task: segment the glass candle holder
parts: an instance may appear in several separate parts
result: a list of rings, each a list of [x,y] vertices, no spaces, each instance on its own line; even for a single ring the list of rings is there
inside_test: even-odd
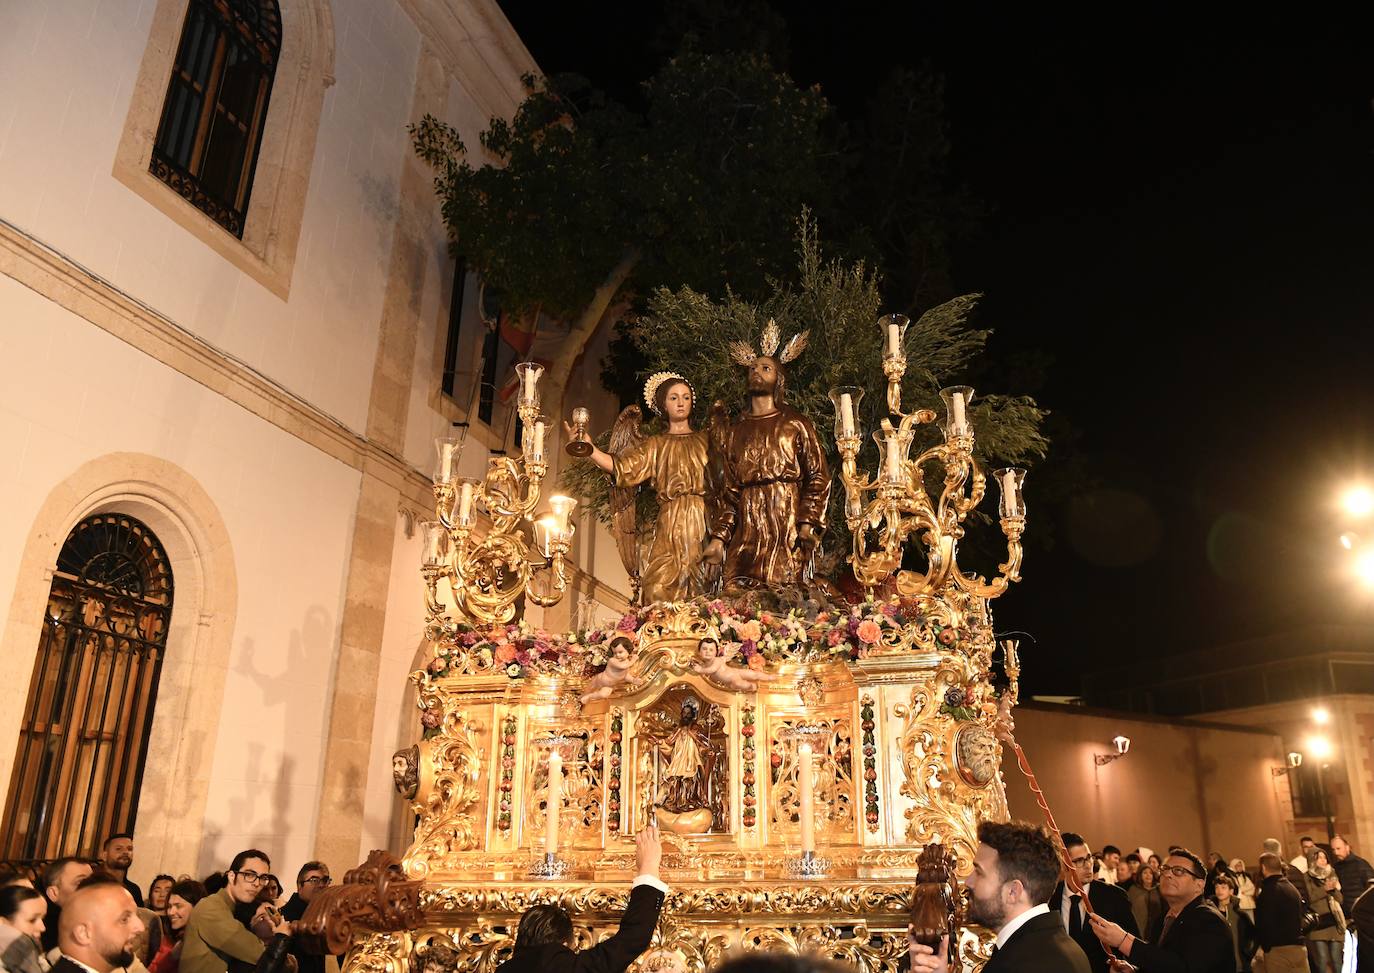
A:
[[[449,533],[439,521],[424,521],[419,524],[422,542],[422,565],[426,568],[433,568],[441,566],[446,559],[449,546]]]
[[[441,485],[452,482],[456,473],[463,448],[463,441],[459,439],[441,437],[434,441],[436,453],[436,463],[433,478],[434,482]]]
[[[860,404],[864,395],[864,389],[856,386],[840,386],[831,389],[828,393],[836,412],[834,434],[837,441],[844,438],[862,437],[863,431],[860,419]]]
[[[455,499],[451,518],[454,524],[461,527],[470,527],[475,523],[477,502],[480,493],[481,481],[474,478],[460,478],[454,482],[455,492]]]
[[[1023,491],[1023,487],[1026,470],[1018,468],[1005,468],[994,471],[993,476],[999,485],[1000,491],[999,513],[1002,518],[1026,518],[1026,508]]]
[[[873,438],[878,446],[880,460],[879,481],[886,483],[903,483],[906,479],[905,465],[910,444],[909,437],[904,444],[899,431],[886,423],[883,427],[873,433]]]
[[[941,390],[940,394],[945,403],[946,417],[944,429],[947,442],[954,438],[972,437],[972,427],[969,417],[969,410],[974,393],[973,388],[966,386],[953,386]]]
[[[547,437],[548,427],[546,416],[538,415],[533,421],[524,424],[522,430],[522,452],[527,463],[537,463],[541,464],[545,462],[545,442]]]
[[[890,314],[879,319],[878,323],[883,335],[883,358],[887,360],[905,357],[905,335],[910,323],[909,318],[900,314]]]
[[[518,363],[515,367],[519,380],[519,407],[529,409],[539,409],[539,395],[538,382],[545,371],[544,365],[534,362],[527,361]]]

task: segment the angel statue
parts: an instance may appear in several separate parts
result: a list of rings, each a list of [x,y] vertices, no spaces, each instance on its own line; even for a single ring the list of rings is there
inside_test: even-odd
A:
[[[728,664],[734,653],[733,649],[723,651],[719,640],[711,635],[699,640],[697,652],[690,665],[692,670],[714,684],[733,691],[749,693],[756,692],[758,683],[776,681],[777,675],[742,667],[733,667]]]
[[[610,494],[617,548],[633,583],[637,580],[644,602],[686,601],[702,593],[705,586],[704,565],[700,557],[706,532],[706,498],[708,486],[708,439],[705,431],[692,430],[690,420],[695,393],[687,379],[674,372],[659,372],[650,377],[643,388],[644,404],[667,421],[667,431],[646,438],[641,428],[641,411],[636,404],[623,410],[612,428],[608,453],[594,447],[589,458],[615,480]],[[647,556],[641,567],[634,499],[635,489],[646,482],[656,490],[659,510]],[[588,436],[565,422],[569,438],[587,442]]]
[[[639,682],[630,675],[635,663],[636,644],[634,634],[621,632],[615,635],[610,641],[607,648],[608,654],[605,669],[591,678],[587,685],[587,691],[580,696],[580,703],[585,704],[594,699],[605,699],[610,697],[616,688],[627,682],[633,687]]]

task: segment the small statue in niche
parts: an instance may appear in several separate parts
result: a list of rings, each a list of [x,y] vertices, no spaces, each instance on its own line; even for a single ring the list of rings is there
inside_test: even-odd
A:
[[[419,746],[415,745],[405,749],[397,751],[393,754],[393,781],[397,793],[406,800],[413,800],[418,792],[419,782],[419,765],[420,761]]]
[[[688,686],[679,684],[640,717],[638,735],[643,740],[641,770],[647,813],[665,831],[681,834],[696,834],[726,830],[728,819],[728,740],[724,734],[724,718],[717,707],[698,698]]]
[[[982,725],[977,723],[967,725],[959,730],[955,741],[956,765],[960,777],[971,786],[982,787],[993,781],[997,775],[999,758],[999,747],[997,739],[993,732]]]
[[[615,689],[628,681],[631,686],[638,685],[638,681],[630,677],[630,673],[635,663],[636,644],[632,635],[625,633],[617,633],[610,641],[607,648],[608,656],[605,670],[593,676],[587,685],[589,690],[580,697],[580,702],[584,705],[592,699],[605,699],[611,696]]]
[[[749,693],[756,692],[758,683],[776,681],[776,675],[762,671],[727,665],[735,653],[733,649],[722,649],[719,639],[713,636],[706,636],[699,641],[696,656],[691,663],[691,669],[714,684],[733,691]]]

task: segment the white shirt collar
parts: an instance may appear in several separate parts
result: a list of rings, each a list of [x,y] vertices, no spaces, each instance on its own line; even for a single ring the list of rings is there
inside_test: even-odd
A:
[[[995,941],[995,946],[1000,949],[1020,927],[1036,916],[1049,913],[1047,902],[1035,906],[1006,923],[997,934]]]
[[[73,964],[79,967],[87,973],[98,973],[93,968],[70,956],[70,955],[64,953],[60,956]]]

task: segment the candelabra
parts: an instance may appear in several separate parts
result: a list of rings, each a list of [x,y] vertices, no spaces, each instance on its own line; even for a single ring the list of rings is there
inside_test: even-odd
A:
[[[533,521],[547,469],[545,446],[547,426],[540,409],[538,381],[544,370],[540,364],[525,362],[515,366],[519,377],[518,413],[522,423],[522,450],[519,462],[505,456],[493,456],[483,479],[456,476],[463,441],[449,437],[436,440],[438,460],[433,480],[437,520],[421,524],[424,535],[423,575],[426,583],[428,616],[431,629],[442,626],[448,618],[437,589],[441,579],[448,579],[456,609],[474,624],[508,623],[515,615],[515,604],[522,594],[543,608],[560,602],[567,585],[566,559],[575,529],[569,518],[578,501],[561,495],[549,498],[550,513]],[[548,575],[547,591],[540,593],[532,583],[538,575]],[[491,525],[484,531],[478,532],[478,513],[486,511]],[[527,540],[526,524],[532,521]]]
[[[829,392],[836,409],[835,439],[842,458],[841,476],[846,496],[845,517],[853,538],[852,564],[858,581],[870,588],[895,575],[897,590],[905,595],[937,594],[952,583],[971,596],[995,598],[1019,577],[1026,512],[1023,494],[1024,469],[998,469],[994,474],[1000,488],[1000,524],[1008,545],[1008,556],[991,580],[961,570],[957,562],[957,547],[966,517],[983,500],[987,479],[973,455],[974,433],[968,414],[974,391],[964,385],[941,390],[945,406],[944,439],[912,460],[909,455],[918,427],[936,422],[936,413],[930,409],[902,412],[901,384],[907,365],[903,341],[910,321],[903,315],[888,315],[878,322],[884,333],[883,372],[887,379],[887,406],[890,414],[873,434],[881,457],[876,477],[859,474],[857,460],[863,437],[858,410],[864,391],[857,387],[837,387]],[[901,570],[904,544],[913,533],[925,544],[927,565],[924,574]],[[927,492],[927,468],[941,467],[939,499]]]

